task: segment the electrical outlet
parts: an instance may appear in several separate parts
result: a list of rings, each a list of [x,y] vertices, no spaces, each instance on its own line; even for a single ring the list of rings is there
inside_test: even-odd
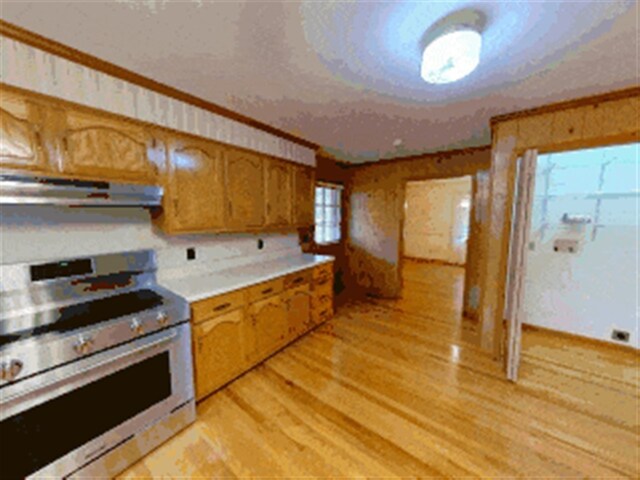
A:
[[[627,343],[629,342],[630,334],[629,332],[614,329],[612,332],[611,338],[614,340]]]
[[[196,258],[196,249],[193,247],[191,247],[186,249],[186,256],[188,261],[195,260]]]

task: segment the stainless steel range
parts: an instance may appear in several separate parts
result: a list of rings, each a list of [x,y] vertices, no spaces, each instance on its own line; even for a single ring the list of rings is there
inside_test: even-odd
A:
[[[64,260],[41,264],[0,265],[0,477],[5,478],[42,477],[112,477],[196,419],[195,411],[188,302],[156,284],[156,256],[151,250]]]

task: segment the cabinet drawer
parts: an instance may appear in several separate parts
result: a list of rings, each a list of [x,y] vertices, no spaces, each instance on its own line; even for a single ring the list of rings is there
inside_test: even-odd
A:
[[[327,308],[333,308],[333,296],[332,291],[328,293],[319,294],[315,294],[312,298],[312,304],[314,311],[318,311]]]
[[[312,278],[312,269],[306,270],[287,275],[284,279],[284,288],[286,289],[295,288],[306,283],[310,282]]]
[[[284,285],[284,277],[279,278],[265,282],[259,284],[248,288],[248,302],[252,303],[260,300],[277,294],[283,291]]]
[[[312,310],[312,321],[314,325],[318,325],[332,318],[333,316],[333,307],[326,307],[320,310]]]
[[[245,290],[239,290],[220,295],[196,302],[191,304],[192,320],[196,324],[208,319],[214,318],[221,315],[236,309],[242,308],[245,303]]]
[[[313,284],[313,290],[315,291],[325,289],[331,290],[333,287],[334,279],[333,275],[326,275],[319,278],[314,279]]]
[[[314,280],[319,280],[324,279],[329,277],[333,277],[333,262],[328,263],[324,264],[314,267],[313,272],[313,276]]]
[[[319,284],[317,283],[313,285],[313,293],[316,297],[328,295],[329,296],[333,296],[333,283],[332,279],[328,279],[330,280]]]

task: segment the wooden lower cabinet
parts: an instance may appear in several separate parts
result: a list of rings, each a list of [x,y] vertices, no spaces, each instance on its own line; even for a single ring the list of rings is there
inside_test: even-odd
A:
[[[193,330],[193,351],[195,367],[196,396],[199,401],[310,330],[333,316],[332,269],[324,264],[320,270],[308,269],[260,283],[245,288],[191,303]]]
[[[258,362],[267,357],[283,346],[288,342],[288,323],[286,304],[283,300],[283,295],[281,294],[254,303],[249,306],[249,312],[251,332],[253,340],[251,344],[252,348],[250,355],[251,359]]]
[[[289,331],[289,339],[293,340],[305,333],[312,327],[311,316],[311,294],[310,285],[306,284],[289,290],[285,294],[285,300],[287,308],[287,320]]]
[[[228,382],[250,367],[245,352],[247,327],[245,314],[243,309],[239,309],[200,323],[193,327],[196,390],[196,398],[200,400]]]

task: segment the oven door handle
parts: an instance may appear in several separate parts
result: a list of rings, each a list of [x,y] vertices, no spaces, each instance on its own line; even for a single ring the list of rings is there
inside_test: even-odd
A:
[[[33,388],[26,389],[15,394],[7,396],[1,398],[0,404],[5,405],[26,396],[31,395],[39,391],[49,389],[59,384],[66,383],[93,371],[118,362],[126,358],[140,354],[152,349],[170,342],[178,335],[176,329],[172,329],[162,337],[150,343],[145,344],[134,349],[103,361],[99,362],[63,378],[57,378],[44,384],[40,384]]]

